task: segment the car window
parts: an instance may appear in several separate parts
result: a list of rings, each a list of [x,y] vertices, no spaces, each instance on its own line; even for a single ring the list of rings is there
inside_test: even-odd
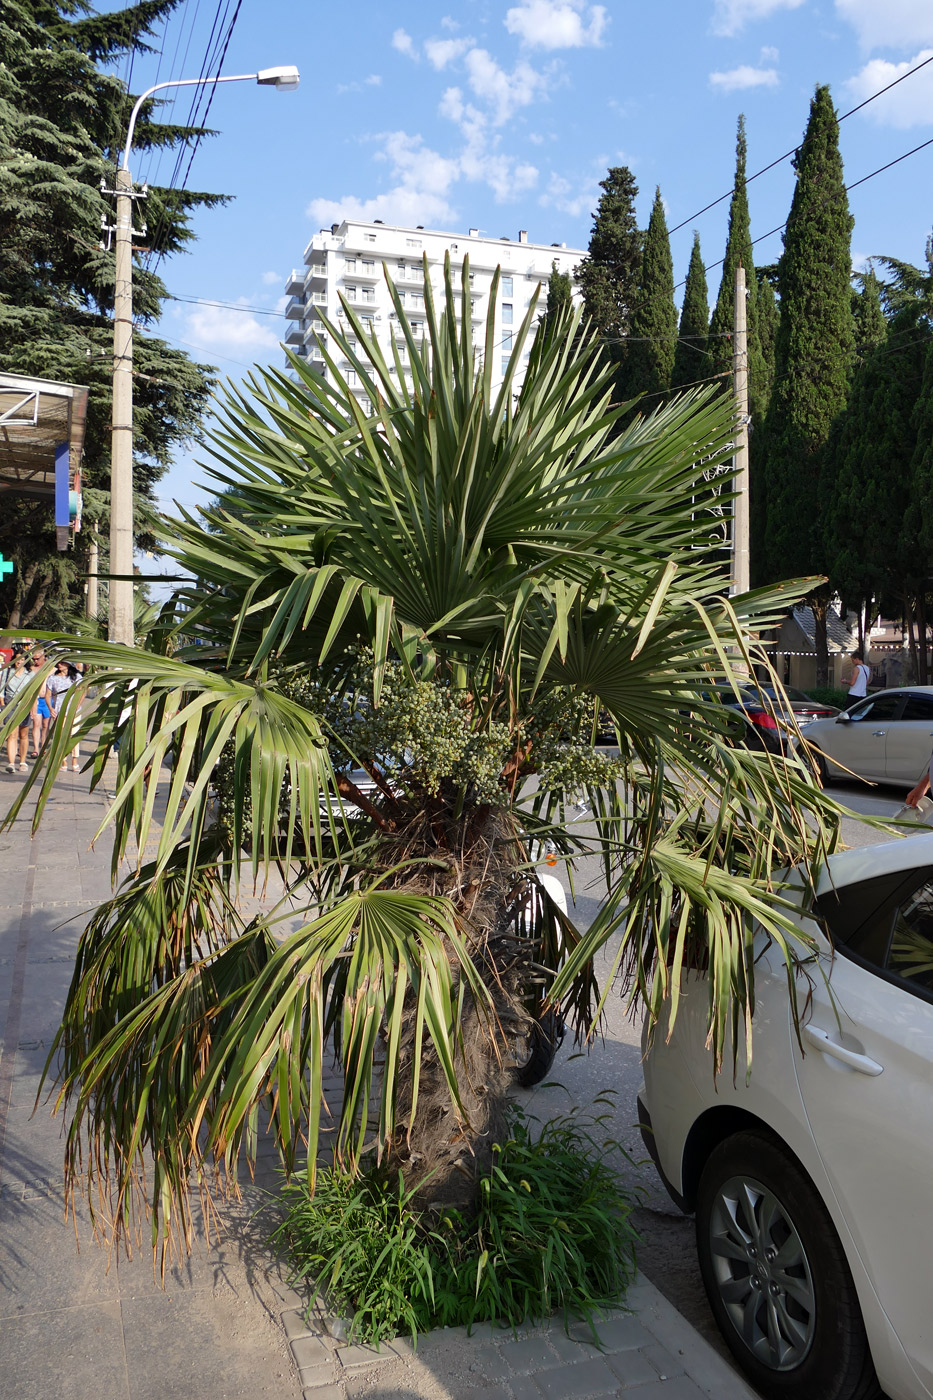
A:
[[[899,718],[905,721],[920,721],[933,724],[933,697],[911,694],[907,698],[904,710]]]
[[[893,720],[902,698],[900,694],[884,694],[873,698],[864,704],[854,707],[846,712],[853,722],[869,720],[873,722]]]
[[[817,907],[839,951],[926,999],[933,1000],[933,869],[921,868],[898,872],[846,886],[822,896],[817,902]]]

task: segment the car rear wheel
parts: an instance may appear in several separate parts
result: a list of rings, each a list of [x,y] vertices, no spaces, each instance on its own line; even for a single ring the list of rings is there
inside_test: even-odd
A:
[[[721,1143],[712,1153],[702,1175],[698,1195],[696,1223],[699,1263],[712,1310],[731,1350],[762,1395],[780,1400],[861,1400],[880,1396],[853,1282],[838,1235],[813,1184],[793,1155],[778,1141],[763,1133],[741,1132]]]

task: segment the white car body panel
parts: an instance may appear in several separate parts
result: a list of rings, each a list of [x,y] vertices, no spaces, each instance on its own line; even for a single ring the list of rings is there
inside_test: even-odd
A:
[[[823,952],[800,969],[798,991],[801,1008],[813,988],[804,1018],[806,1025],[881,1065],[881,1074],[862,1073],[823,1053],[806,1037],[802,1055],[792,1028],[783,962],[779,950],[762,940],[763,953],[756,961],[756,1000],[752,1073],[747,1084],[743,1046],[734,1079],[729,1065],[714,1082],[710,1052],[705,1044],[706,992],[703,975],[688,972],[673,1035],[662,1022],[645,1057],[645,1096],[661,1170],[675,1191],[684,1194],[685,1151],[692,1128],[704,1114],[731,1108],[750,1114],[786,1143],[809,1174],[837,1230],[851,1270],[880,1383],[892,1400],[933,1400],[933,1336],[930,1281],[933,1276],[933,1215],[929,1207],[933,1170],[933,1005],[831,949],[808,918],[805,924]],[[933,864],[933,832],[898,841],[859,848],[832,857],[818,890]],[[840,1012],[842,1030],[836,1020],[823,972],[828,976]]]
[[[880,1075],[866,1074],[819,1050],[808,1037],[806,1055],[794,1054],[797,1079],[810,1130],[834,1195],[844,1214],[863,1265],[888,1316],[896,1322],[897,1332],[925,1388],[917,1394],[929,1395],[933,1386],[933,1330],[931,1326],[930,1276],[933,1257],[933,1211],[929,1208],[933,1162],[933,1105],[931,1101],[931,1068],[933,1064],[933,1006],[841,955],[821,959],[826,978],[815,976],[807,1027],[827,1031],[829,1039],[882,1066]],[[909,1002],[909,1025],[904,1014],[904,1001]],[[833,1009],[830,988],[840,1017]]]
[[[895,719],[890,712],[892,700],[908,694],[933,703],[933,687],[907,687],[876,694],[852,705],[846,713],[855,717],[848,719],[822,719],[807,726],[806,738],[825,754],[831,777],[850,776],[845,770],[872,781],[898,783],[912,788],[929,762],[933,751],[933,723],[930,719],[906,720]]]

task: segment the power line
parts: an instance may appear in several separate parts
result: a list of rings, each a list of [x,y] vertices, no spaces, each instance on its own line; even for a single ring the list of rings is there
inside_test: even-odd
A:
[[[933,144],[933,137],[883,165],[856,181],[843,187],[847,193],[889,169]],[[781,232],[787,227],[787,219],[782,224],[759,236],[751,241],[753,246],[771,237],[775,234]],[[716,261],[705,265],[703,271],[708,272],[724,264],[724,257]],[[686,284],[685,278],[675,285],[675,291]],[[933,61],[932,57],[927,62]]]
[[[891,82],[837,119],[837,125],[859,111],[903,81],[912,76],[933,61],[932,55]],[[669,237],[730,197],[737,191],[735,187],[669,230]],[[799,148],[798,144],[744,180],[746,186],[794,155]]]

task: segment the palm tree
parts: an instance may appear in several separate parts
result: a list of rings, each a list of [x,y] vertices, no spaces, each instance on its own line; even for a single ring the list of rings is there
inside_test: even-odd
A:
[[[321,1128],[325,1056],[335,1050],[344,1080],[332,1140],[337,1161],[352,1171],[369,1152],[435,1199],[463,1194],[502,1127],[512,1041],[527,1026],[529,989],[542,984],[584,1037],[601,1013],[592,955],[614,936],[615,966],[654,1019],[688,962],[709,965],[709,1026],[717,1065],[749,1029],[754,996],[749,917],[758,917],[793,962],[800,937],[773,871],[801,860],[812,869],[835,839],[835,814],[802,770],[731,745],[727,714],[709,686],[762,659],[753,636],[787,607],[786,587],[728,600],[721,561],[722,465],[731,453],[732,414],[725,400],[691,392],[618,430],[607,371],[569,306],[547,336],[533,340],[533,307],[516,338],[504,384],[492,393],[493,311],[479,351],[455,301],[470,295],[467,267],[457,291],[446,268],[444,307],[435,307],[425,269],[426,338],[417,338],[396,295],[397,341],[391,366],[348,304],[345,330],[330,324],[326,378],[292,357],[290,374],[264,370],[227,392],[212,449],[221,499],[198,520],[187,514],[165,526],[169,552],[199,583],[182,589],[143,652],[82,640],[97,686],[92,782],[119,739],[117,788],[109,811],[115,875],[127,851],[148,852],[83,934],[61,1028],[47,1069],[68,1117],[66,1173],[70,1190],[83,1182],[106,1230],[128,1231],[141,1200],[151,1215],[153,1244],[188,1234],[190,1191],[235,1170],[266,1125],[292,1167],[305,1135],[312,1184]],[[609,897],[585,936],[554,904],[536,875],[546,851],[560,861],[593,850],[602,858]],[[264,880],[277,865],[284,893],[275,909],[245,922],[235,904],[242,880]],[[82,693],[74,688],[41,772],[37,823]],[[147,779],[169,760],[165,813],[154,823],[155,784]],[[616,732],[618,757],[601,756],[592,741],[606,723]],[[572,820],[577,798],[587,806],[588,825]],[[511,388],[530,342],[522,390]],[[349,363],[365,395],[347,384]],[[285,914],[301,926],[282,935]]]

